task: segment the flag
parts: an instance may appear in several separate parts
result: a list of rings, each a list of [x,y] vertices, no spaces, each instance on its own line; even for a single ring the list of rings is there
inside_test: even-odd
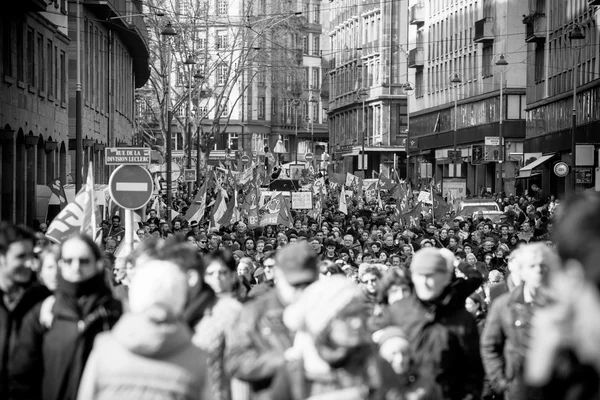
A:
[[[155,210],[158,216],[162,215],[161,214],[161,207],[160,196],[155,196],[155,197],[152,204],[151,209]]]
[[[249,182],[253,179],[254,173],[255,164],[253,162],[248,169],[247,167],[242,173],[238,175],[238,183],[243,186],[244,185]]]
[[[259,227],[258,210],[259,190],[257,185],[252,181],[249,188],[244,197],[242,205],[242,213],[247,217],[248,223],[248,228],[253,229]]]
[[[211,214],[211,218],[210,223],[211,227],[215,227],[218,229],[221,225],[218,223],[225,213],[227,209],[227,205],[225,200],[226,194],[222,188],[217,192],[217,197],[213,206]]]
[[[88,209],[86,209],[86,214],[87,218],[84,219],[84,223],[82,226],[81,232],[96,241],[97,225],[97,214],[95,194],[94,187],[93,168],[93,164],[91,161],[88,168],[88,171],[85,188],[90,195],[90,205]]]
[[[237,197],[237,190],[234,189],[233,195],[230,200],[227,204],[227,207],[225,212],[218,222],[219,225],[227,227],[233,224],[240,219]]]
[[[421,213],[422,209],[422,204],[420,201],[413,209],[406,213],[402,213],[403,225],[407,227],[419,226],[422,215]]]
[[[378,181],[376,180],[368,183],[364,188],[365,196],[367,203],[369,203],[378,199],[378,195],[379,191],[378,192],[377,187]],[[364,186],[364,181],[363,184]]]
[[[377,200],[379,208],[383,210],[384,208],[380,193],[380,191],[378,191],[377,194]]]
[[[188,221],[196,221],[200,222],[204,216],[206,208],[206,199],[208,183],[206,179],[197,194],[193,202],[188,209],[185,218]]]
[[[325,205],[324,186],[322,189],[319,193],[315,193],[314,197],[315,201],[313,209],[308,212],[308,216],[312,218],[317,219],[321,216],[323,208]]]
[[[340,195],[338,210],[346,215],[348,214],[347,203],[346,196],[346,192],[344,187],[343,186]]]
[[[436,220],[440,220],[444,217],[446,213],[450,211],[451,209],[450,205],[443,199],[441,195],[437,194],[434,194],[433,199],[433,213],[434,217]]]
[[[379,175],[379,185],[380,189],[389,190],[395,189],[394,188],[394,184],[390,178],[388,177],[383,173]]]
[[[61,210],[65,208],[66,207],[68,203],[64,189],[64,188],[59,178],[55,178],[52,182],[48,184],[49,187],[53,195],[54,194],[58,199],[60,204],[60,208]]]
[[[265,212],[260,218],[259,226],[277,225],[281,224],[285,226],[292,227],[293,223],[290,211],[282,193],[278,193],[264,206]]]
[[[76,196],[73,202],[69,203],[54,219],[48,228],[46,235],[49,239],[57,243],[61,244],[74,234],[80,232],[88,235],[94,239],[96,229],[94,224],[95,216],[94,207],[95,201],[93,198],[94,194],[93,179],[91,167],[88,172],[88,178],[85,185],[81,189]]]

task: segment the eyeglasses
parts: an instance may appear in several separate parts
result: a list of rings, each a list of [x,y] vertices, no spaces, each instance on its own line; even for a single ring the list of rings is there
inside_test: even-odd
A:
[[[362,280],[360,281],[364,284],[373,284],[377,283],[377,279],[367,279],[366,280]]]
[[[90,262],[92,262],[90,258],[63,258],[62,261],[66,264],[71,264],[76,260],[77,260],[79,265],[87,265],[92,263]]]
[[[206,241],[199,241],[199,243],[205,244],[208,242]]]

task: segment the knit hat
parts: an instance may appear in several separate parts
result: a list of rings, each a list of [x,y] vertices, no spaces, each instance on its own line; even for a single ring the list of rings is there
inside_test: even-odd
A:
[[[437,273],[449,273],[448,266],[448,261],[440,251],[438,248],[424,248],[414,253],[410,266],[411,272],[423,275]]]
[[[311,246],[306,242],[299,242],[287,245],[277,252],[276,257],[276,267],[282,271],[288,283],[294,285],[313,282],[317,279],[319,274],[318,265],[318,259],[317,255]]]
[[[129,302],[131,313],[145,313],[150,312],[153,316],[157,317],[161,320],[171,317],[176,317],[182,314],[186,300],[188,287],[185,273],[173,262],[153,260],[136,269],[131,281],[129,288]]]
[[[285,324],[291,331],[306,331],[314,337],[319,336],[327,327],[332,320],[345,308],[354,301],[362,301],[361,297],[362,293],[359,287],[354,283],[344,276],[338,275],[333,275],[325,279],[320,279],[305,289],[299,300],[286,308],[283,318]]]
[[[233,251],[233,254],[238,256],[240,259],[244,257],[244,252],[240,250],[235,250],[237,251]]]

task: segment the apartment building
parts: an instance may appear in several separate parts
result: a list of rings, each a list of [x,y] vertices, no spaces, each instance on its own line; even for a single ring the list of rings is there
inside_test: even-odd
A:
[[[415,83],[415,95],[409,98],[410,120],[409,139],[410,175],[414,181],[429,182],[432,178],[437,182],[452,178],[453,184],[461,186],[463,196],[468,192],[479,195],[482,191],[515,193],[521,185],[516,179],[522,158],[522,148],[525,135],[525,101],[526,75],[528,63],[527,52],[522,39],[525,34],[525,27],[521,21],[527,12],[527,2],[519,0],[496,1],[492,0],[417,0],[410,3],[410,38],[409,64],[411,81]],[[496,65],[502,56],[507,65],[503,67]],[[502,132],[504,146],[498,146]],[[500,98],[502,88],[502,105]]]
[[[41,221],[46,219],[46,207],[39,206],[41,197],[49,197],[46,185],[59,177],[63,184],[75,182],[75,134],[76,118],[75,107],[77,40],[80,44],[82,103],[81,125],[84,149],[83,165],[93,162],[97,183],[107,183],[109,171],[104,167],[104,147],[122,142],[130,144],[134,125],[134,88],[142,86],[149,77],[146,29],[141,19],[141,2],[137,0],[112,0],[104,1],[86,0],[79,2],[80,35],[77,35],[76,22],[77,5],[64,0],[45,1],[35,0],[12,1],[0,17],[0,77],[0,166],[1,192],[0,201],[1,219],[31,225],[34,219]]]
[[[327,6],[328,12],[327,31],[329,43],[328,59],[329,97],[328,113],[331,151],[336,172],[348,172],[371,177],[382,171],[388,173],[395,167],[402,177],[406,176],[407,97],[408,91],[407,58],[408,10],[405,2],[381,0],[333,0]]]
[[[526,27],[525,42],[528,60],[527,83],[527,128],[524,146],[525,159],[532,162],[521,170],[521,176],[530,183],[537,183],[548,193],[560,195],[576,190],[581,191],[594,187],[599,178],[597,168],[599,164],[597,154],[600,147],[600,140],[597,134],[600,130],[600,29],[598,24],[600,16],[600,1],[596,0],[539,0],[531,3],[531,8],[526,11],[523,21]],[[557,173],[553,167],[558,163],[564,163],[570,167],[565,177],[559,168]],[[578,28],[579,39],[572,39],[574,27]],[[573,110],[575,110],[575,134],[573,137]],[[575,151],[575,163],[573,163],[573,149],[575,145]]]

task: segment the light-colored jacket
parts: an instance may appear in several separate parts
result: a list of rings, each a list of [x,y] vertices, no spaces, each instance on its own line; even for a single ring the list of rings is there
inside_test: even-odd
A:
[[[111,332],[104,333],[97,337],[82,378],[78,395],[79,400],[119,400],[123,399],[172,400],[212,399],[210,379],[207,369],[207,354],[192,344],[189,328],[182,322],[155,322],[148,316],[136,314],[125,314]]]

